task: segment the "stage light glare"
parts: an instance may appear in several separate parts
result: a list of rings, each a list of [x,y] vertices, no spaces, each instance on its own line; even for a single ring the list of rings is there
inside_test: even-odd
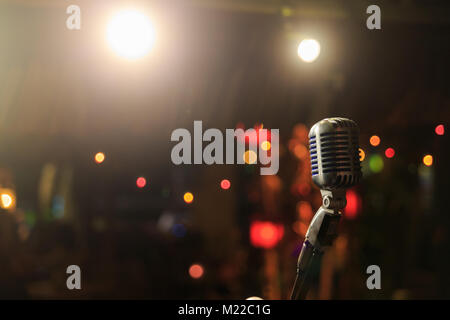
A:
[[[297,51],[300,58],[305,62],[310,63],[316,60],[320,53],[320,45],[318,41],[313,39],[305,39],[300,42],[300,43],[298,47],[298,51]]]
[[[111,19],[107,27],[107,39],[110,46],[119,56],[132,60],[140,58],[147,54],[153,46],[155,39],[155,31],[152,24],[146,15],[136,10],[126,10],[118,13]]]

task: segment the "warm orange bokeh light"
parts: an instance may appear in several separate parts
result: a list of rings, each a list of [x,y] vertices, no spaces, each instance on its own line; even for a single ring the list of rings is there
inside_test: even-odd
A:
[[[103,162],[105,160],[105,156],[104,153],[100,152],[98,152],[95,156],[95,162],[99,164]]]
[[[423,157],[423,161],[424,165],[429,166],[431,166],[433,163],[433,159],[432,155],[426,155]]]
[[[365,154],[364,150],[361,148],[359,148],[359,150],[360,162],[364,161],[366,155]]]
[[[189,274],[192,278],[197,279],[201,278],[202,277],[204,273],[204,269],[201,265],[197,264],[194,264],[190,266],[189,270]]]
[[[186,192],[183,197],[184,201],[187,203],[192,203],[194,199],[194,197],[192,193],[190,192]]]
[[[15,209],[16,205],[16,199],[14,191],[13,191],[10,189],[0,189],[0,206],[2,209],[11,210]]]
[[[252,164],[256,163],[257,159],[257,154],[252,150],[247,150],[244,154],[244,160],[246,164]]]
[[[381,141],[380,137],[376,136],[378,135],[373,135],[370,139],[370,144],[373,146],[377,146],[379,145]]]

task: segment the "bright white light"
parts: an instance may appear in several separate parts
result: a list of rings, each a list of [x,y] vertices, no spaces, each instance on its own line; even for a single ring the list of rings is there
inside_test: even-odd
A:
[[[298,54],[300,58],[304,61],[309,63],[314,61],[315,60],[316,60],[320,53],[320,46],[319,42],[313,39],[306,39],[302,40],[298,47]]]
[[[136,59],[142,57],[150,51],[153,46],[155,39],[155,31],[148,17],[142,13],[134,10],[126,10],[118,13],[112,18],[107,27],[107,40],[114,51],[121,56],[128,59]]]

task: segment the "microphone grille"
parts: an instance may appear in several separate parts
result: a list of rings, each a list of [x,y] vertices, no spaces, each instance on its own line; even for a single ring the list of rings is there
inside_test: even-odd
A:
[[[315,124],[311,129],[309,135],[310,151],[312,175],[313,181],[321,188],[325,189],[348,188],[358,183],[362,176],[359,155],[359,144],[358,146],[359,130],[357,124],[352,120],[344,118],[327,118]]]

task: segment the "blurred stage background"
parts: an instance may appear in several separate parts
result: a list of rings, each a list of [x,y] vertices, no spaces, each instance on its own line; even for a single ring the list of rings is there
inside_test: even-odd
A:
[[[132,5],[150,14],[157,39],[148,55],[135,61],[124,60],[111,51],[105,38],[105,27],[112,13],[130,6],[131,2],[93,0],[85,1],[7,0],[0,3],[0,258],[0,298],[156,298],[244,299],[252,295],[274,300],[287,298],[293,281],[297,255],[307,227],[321,200],[319,190],[311,183],[306,134],[312,124],[325,117],[340,116],[354,119],[361,128],[360,145],[364,152],[362,184],[348,192],[348,205],[341,223],[339,237],[323,257],[321,269],[316,268],[310,299],[381,299],[450,298],[450,215],[447,203],[450,179],[448,126],[450,118],[449,73],[450,14],[448,1],[329,1],[235,0],[135,1]],[[276,176],[260,176],[257,165],[172,165],[170,134],[175,128],[193,129],[193,120],[202,120],[204,128],[262,127],[280,129],[280,170]],[[297,56],[297,47],[303,38],[315,38],[322,48],[316,61],[307,64]],[[82,290],[67,290],[65,268],[74,263],[82,268]],[[381,6],[382,29],[371,31],[366,28],[366,7],[372,3]],[[383,290],[366,289],[366,267],[373,264],[381,266]],[[71,3],[81,6],[81,31],[68,31],[66,9]]]

